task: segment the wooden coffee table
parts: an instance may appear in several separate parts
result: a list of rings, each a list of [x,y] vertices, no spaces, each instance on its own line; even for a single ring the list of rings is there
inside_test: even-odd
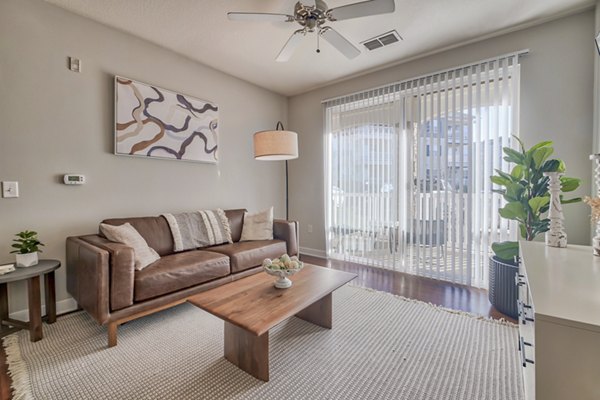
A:
[[[248,373],[263,381],[269,381],[269,330],[286,319],[295,316],[312,323],[330,329],[332,328],[332,292],[355,278],[356,274],[305,264],[301,271],[289,279],[293,281],[293,287],[286,289],[278,289],[273,286],[275,278],[263,272],[226,284],[191,297],[188,302],[224,320],[224,354],[226,359]]]

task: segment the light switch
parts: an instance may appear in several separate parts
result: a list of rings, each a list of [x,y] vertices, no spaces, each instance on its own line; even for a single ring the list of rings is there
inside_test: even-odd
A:
[[[5,198],[14,198],[19,197],[19,193],[18,182],[14,181],[3,181],[2,184],[2,196]]]
[[[78,72],[77,73],[81,72],[81,60],[77,58],[73,57],[69,57],[69,69],[74,72]]]

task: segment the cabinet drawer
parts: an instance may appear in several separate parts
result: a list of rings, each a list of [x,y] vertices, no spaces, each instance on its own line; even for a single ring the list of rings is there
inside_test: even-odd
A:
[[[519,335],[519,356],[523,377],[525,396],[525,400],[535,400],[535,316],[534,307],[530,297],[529,288],[526,275],[520,265],[519,274],[515,283],[518,287],[518,313]]]

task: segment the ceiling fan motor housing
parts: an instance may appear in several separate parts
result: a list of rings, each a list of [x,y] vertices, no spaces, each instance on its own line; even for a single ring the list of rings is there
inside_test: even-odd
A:
[[[294,9],[294,17],[296,22],[307,29],[307,31],[312,32],[326,22],[328,18],[327,10],[328,10],[327,4],[321,0],[315,0],[315,6],[309,6],[305,5],[300,2],[297,2]]]

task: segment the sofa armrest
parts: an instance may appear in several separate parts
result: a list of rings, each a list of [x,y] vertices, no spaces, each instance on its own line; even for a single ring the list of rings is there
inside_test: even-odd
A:
[[[275,239],[284,240],[286,243],[287,251],[290,256],[294,255],[299,256],[299,241],[298,228],[299,226],[297,221],[289,221],[285,220],[275,219],[273,222],[273,234]]]
[[[132,248],[123,244],[112,242],[98,235],[87,235],[80,238],[93,245],[109,252],[110,256],[110,310],[115,311],[129,306],[133,304],[134,294],[135,263],[135,254]]]
[[[133,304],[134,294],[135,263],[135,254],[132,248],[123,244],[112,242],[98,235],[88,235],[80,237],[82,240],[108,252],[110,256],[110,298],[110,310],[115,311],[129,306]]]
[[[80,307],[87,311],[89,314],[101,324],[105,323],[109,317],[109,252],[105,250],[92,245],[82,240],[78,237],[68,237],[66,241],[67,275],[67,290],[75,299]]]

